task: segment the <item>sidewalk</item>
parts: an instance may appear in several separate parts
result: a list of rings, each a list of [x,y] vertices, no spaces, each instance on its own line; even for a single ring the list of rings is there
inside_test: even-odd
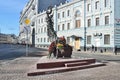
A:
[[[120,53],[117,53],[117,55],[113,54],[115,53],[109,52],[102,52],[104,53],[97,52],[85,51],[79,51],[73,50],[73,53],[77,53],[84,54],[89,54],[100,55],[104,55],[115,56],[120,56]]]
[[[109,52],[102,52],[104,53],[97,52],[85,51],[78,51],[74,49],[73,48],[73,52],[71,53],[75,53],[86,54],[90,54],[99,55],[103,55],[114,56],[120,56],[120,52],[117,53],[117,55],[113,54],[115,53]],[[44,48],[42,49],[48,50],[48,48]]]
[[[36,64],[37,61],[41,59],[38,57],[21,57],[13,60],[12,60],[2,63],[1,62],[0,69],[0,80],[120,80],[120,76],[118,75],[120,75],[119,70],[120,72],[120,64],[118,63],[110,62],[105,64],[107,64],[107,66],[105,66],[93,68],[81,70],[72,71],[68,72],[59,73],[46,75],[32,76],[27,76],[27,73],[31,67],[35,64]]]

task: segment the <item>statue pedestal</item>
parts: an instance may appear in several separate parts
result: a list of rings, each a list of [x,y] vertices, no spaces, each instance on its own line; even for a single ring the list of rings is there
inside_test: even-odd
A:
[[[63,72],[77,70],[83,69],[96,67],[106,65],[102,63],[96,63],[96,60],[91,58],[85,59],[54,59],[56,58],[53,59],[43,58],[39,60],[34,67],[31,68],[30,72],[27,73],[28,76],[33,76],[40,75],[49,74]]]

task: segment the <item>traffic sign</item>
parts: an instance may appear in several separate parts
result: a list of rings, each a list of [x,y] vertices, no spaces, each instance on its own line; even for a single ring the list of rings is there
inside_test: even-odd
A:
[[[25,24],[28,25],[30,24],[30,20],[29,19],[25,19]]]

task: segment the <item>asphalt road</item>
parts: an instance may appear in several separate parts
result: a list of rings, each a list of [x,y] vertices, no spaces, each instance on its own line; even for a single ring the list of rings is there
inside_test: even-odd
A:
[[[25,45],[21,45],[9,44],[0,44],[0,60],[7,60],[14,59],[19,57],[26,56],[26,46]],[[35,55],[37,56],[41,56],[43,55],[39,55],[45,52],[47,50],[45,49],[37,48],[29,47],[28,50],[28,56],[35,56]],[[36,54],[37,54],[38,55],[36,55]]]

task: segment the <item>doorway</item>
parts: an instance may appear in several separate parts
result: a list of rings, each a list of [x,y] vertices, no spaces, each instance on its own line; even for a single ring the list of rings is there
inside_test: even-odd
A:
[[[80,49],[80,39],[81,38],[77,37],[75,39],[75,48],[76,50]]]
[[[32,33],[32,46],[35,47],[35,28],[33,28]]]

